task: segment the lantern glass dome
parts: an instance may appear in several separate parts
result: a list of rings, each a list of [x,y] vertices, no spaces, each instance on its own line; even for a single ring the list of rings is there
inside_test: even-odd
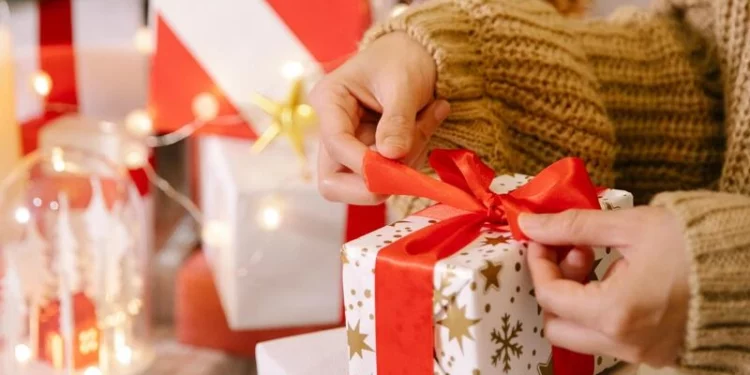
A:
[[[0,312],[0,373],[19,375],[133,375],[141,373],[153,358],[148,339],[148,321],[144,306],[144,285],[146,272],[147,246],[142,226],[145,216],[142,200],[127,171],[92,153],[70,148],[53,148],[30,154],[0,184],[0,275],[2,279],[2,308]]]

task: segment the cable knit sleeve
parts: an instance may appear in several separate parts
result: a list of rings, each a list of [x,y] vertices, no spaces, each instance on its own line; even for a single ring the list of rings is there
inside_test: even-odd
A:
[[[643,204],[660,191],[696,189],[716,182],[721,166],[723,132],[721,128],[721,103],[707,88],[718,76],[707,78],[713,66],[699,37],[693,35],[676,15],[622,10],[612,19],[591,21],[567,18],[561,15],[549,4],[540,0],[431,0],[371,30],[365,38],[364,47],[387,32],[405,32],[424,46],[435,59],[438,72],[436,94],[451,101],[452,114],[435,135],[431,147],[436,148],[466,148],[476,151],[497,171],[533,174],[564,156],[577,156],[585,159],[596,183],[630,190]]]
[[[659,194],[651,204],[666,207],[679,217],[684,229],[691,266],[690,286],[691,292],[685,348],[681,361],[682,370],[702,374],[750,374],[750,268],[750,197],[721,193],[697,191]]]

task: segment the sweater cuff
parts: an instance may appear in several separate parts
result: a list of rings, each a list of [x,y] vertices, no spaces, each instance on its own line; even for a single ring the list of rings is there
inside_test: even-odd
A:
[[[750,198],[744,196],[712,192],[695,191],[665,193],[658,195],[651,204],[666,207],[677,216],[683,225],[691,267],[689,280],[691,293],[684,349],[680,359],[680,366],[689,372],[719,374],[734,374],[746,371],[750,350],[750,252]]]
[[[476,38],[480,33],[476,29],[477,21],[472,19],[471,15],[454,0],[433,0],[424,4],[409,9],[401,15],[373,28],[366,33],[362,43],[362,49],[384,34],[395,32],[404,32],[424,47],[434,58],[437,68],[437,95],[444,98],[455,99],[465,99],[483,96],[484,82],[480,67],[482,63],[480,46],[484,45]]]

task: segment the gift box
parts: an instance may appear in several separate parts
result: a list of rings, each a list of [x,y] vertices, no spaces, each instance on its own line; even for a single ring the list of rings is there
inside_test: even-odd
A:
[[[430,157],[432,165],[443,181],[434,180],[371,152],[364,161],[364,175],[372,192],[422,196],[441,203],[346,244],[342,251],[349,366],[349,374],[396,373],[482,374],[489,373],[526,374],[556,374],[572,368],[577,375],[598,373],[617,364],[615,358],[586,356],[551,347],[544,337],[542,311],[535,299],[533,286],[526,265],[524,236],[516,224],[520,212],[554,213],[570,209],[618,209],[632,206],[632,195],[624,191],[596,189],[591,183],[580,159],[565,159],[544,170],[535,178],[519,175],[493,176],[492,171],[470,152],[435,150]],[[618,255],[609,249],[596,249],[595,267],[590,279],[601,278]]]
[[[213,269],[222,303],[231,329],[250,329],[330,324],[341,321],[340,262],[337,256],[330,256],[330,249],[340,247],[346,218],[346,205],[326,201],[318,194],[315,179],[303,176],[298,165],[288,161],[289,147],[284,143],[274,143],[253,159],[253,165],[248,165],[247,159],[252,143],[243,140],[217,136],[201,136],[201,189],[204,193],[201,202],[205,220],[204,249]],[[315,145],[309,142],[310,157],[314,155]]]
[[[189,258],[180,270],[177,281],[175,301],[175,319],[176,335],[180,343],[196,347],[217,349],[227,353],[243,357],[254,357],[256,345],[260,342],[327,329],[340,325],[309,326],[301,327],[287,327],[268,329],[238,331],[230,328],[223,310],[213,277],[204,253],[200,251]]]
[[[345,328],[338,328],[329,330],[278,339],[261,343],[256,348],[257,375],[348,375],[347,359],[346,332]]]

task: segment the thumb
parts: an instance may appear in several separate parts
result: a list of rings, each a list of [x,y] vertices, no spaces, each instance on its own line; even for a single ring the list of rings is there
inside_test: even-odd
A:
[[[415,101],[408,95],[394,95],[388,105],[384,105],[383,114],[378,124],[376,131],[376,146],[379,153],[384,156],[391,159],[400,159],[405,157],[411,150],[414,143],[416,116],[419,109]]]

